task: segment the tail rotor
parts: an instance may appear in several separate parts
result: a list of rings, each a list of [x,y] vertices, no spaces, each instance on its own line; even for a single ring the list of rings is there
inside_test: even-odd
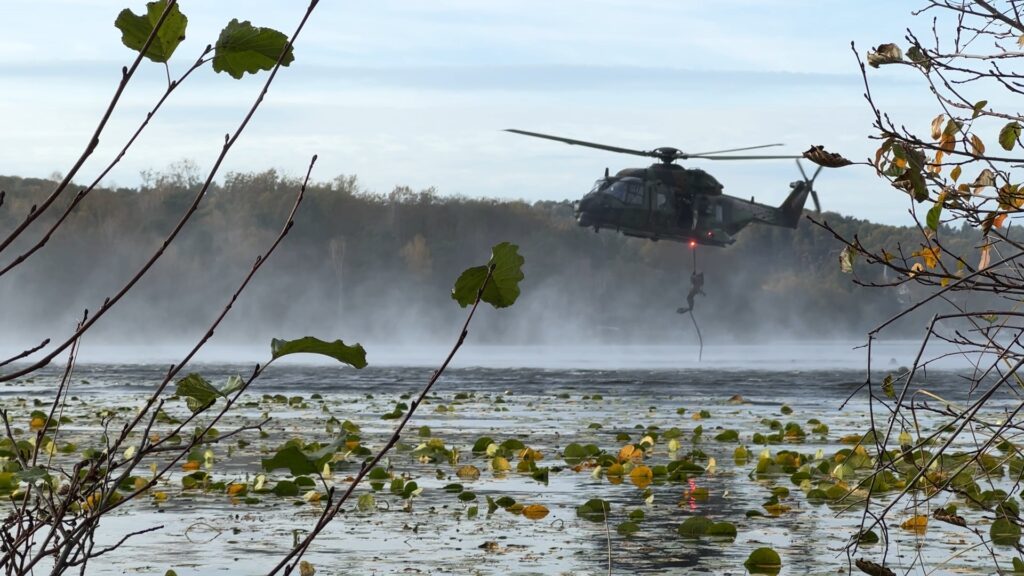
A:
[[[814,181],[824,166],[820,165],[818,167],[809,179],[798,158],[796,163],[810,194],[814,204],[816,213],[820,214],[821,210],[820,202],[817,193],[814,189],[813,186]]]

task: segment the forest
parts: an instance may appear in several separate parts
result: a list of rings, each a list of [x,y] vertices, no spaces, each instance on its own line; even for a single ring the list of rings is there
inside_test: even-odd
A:
[[[440,190],[397,187],[387,194],[364,190],[355,176],[342,176],[311,186],[292,233],[218,336],[227,342],[264,341],[270,336],[308,333],[412,345],[451,332],[458,319],[449,306],[451,279],[468,264],[486,257],[490,245],[506,240],[519,244],[526,259],[524,291],[516,311],[497,327],[481,321],[475,336],[488,343],[691,343],[696,340],[690,320],[674,313],[684,302],[694,261],[689,246],[633,239],[607,231],[599,233],[574,225],[571,201],[525,202],[444,195]],[[857,261],[854,275],[843,273],[838,259],[843,247],[828,230],[805,219],[796,230],[751,225],[727,248],[697,247],[697,265],[706,275],[706,297],[697,297],[696,317],[707,340],[737,342],[862,338],[873,326],[921,296],[919,286],[886,291],[856,284],[890,282],[879,266]],[[13,279],[0,287],[0,295],[10,304],[0,333],[45,337],[51,330],[70,327],[87,308],[95,308],[157,244],[200,185],[186,161],[163,173],[146,173],[139,188],[96,189],[32,261],[12,271]],[[98,326],[95,337],[111,342],[165,341],[189,337],[219,308],[260,249],[275,238],[300,182],[270,170],[259,173],[231,173],[211,190],[196,217],[116,315]],[[918,228],[886,226],[827,212],[814,216],[847,238],[858,237],[866,248],[908,255],[921,248]],[[54,186],[45,179],[0,177],[8,206],[0,215],[0,227],[10,227]],[[969,254],[981,236],[971,228],[941,230],[944,244]],[[890,335],[919,335],[927,316],[917,315],[904,320]]]

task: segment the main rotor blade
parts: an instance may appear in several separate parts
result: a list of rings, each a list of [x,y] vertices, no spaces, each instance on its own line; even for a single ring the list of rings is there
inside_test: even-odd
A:
[[[793,159],[800,158],[803,156],[785,155],[761,155],[739,156],[718,156],[696,155],[682,155],[678,158],[687,159],[697,159],[720,160],[749,160],[772,159]]]
[[[722,150],[703,152],[694,154],[690,154],[690,156],[699,156],[711,154],[717,154],[741,151],[765,148],[772,147],[782,146],[785,144],[778,143],[773,144],[769,144],[738,148]]]
[[[645,151],[605,145],[601,144],[562,137],[532,132],[515,129],[505,129],[505,131],[518,134],[557,141],[572,145],[577,145],[614,152],[651,157],[660,157],[656,153]]]

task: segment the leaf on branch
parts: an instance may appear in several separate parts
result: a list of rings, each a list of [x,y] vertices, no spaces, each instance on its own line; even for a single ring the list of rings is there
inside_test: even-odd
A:
[[[481,300],[497,308],[507,307],[513,305],[520,293],[519,283],[524,277],[522,266],[525,260],[518,252],[518,245],[504,242],[493,246],[490,262],[485,266],[478,266],[467,269],[458,278],[452,291],[452,298],[464,307],[474,304],[479,293]],[[489,281],[484,285],[489,270],[493,270]]]
[[[234,78],[239,79],[246,73],[254,74],[263,70],[271,70],[286,49],[288,50],[281,59],[281,65],[288,66],[294,59],[292,47],[288,45],[288,37],[275,29],[255,27],[248,21],[239,23],[237,19],[233,19],[222,31],[215,46],[215,52],[212,65],[215,72],[226,72]]]
[[[989,267],[991,260],[990,250],[991,246],[989,243],[981,247],[981,254],[977,268],[979,272]]]
[[[346,345],[342,340],[336,340],[332,342],[327,342],[311,336],[307,336],[296,340],[273,339],[271,343],[272,358],[277,358],[291,354],[304,353],[317,354],[330,357],[358,369],[364,368],[367,364],[366,359],[366,353],[363,347],[358,343],[353,346]]]
[[[940,198],[927,213],[926,222],[927,227],[937,232],[940,224],[941,215],[943,207],[943,203]]]
[[[983,111],[984,107],[988,104],[988,100],[980,100],[973,106],[973,110],[972,119],[976,119]]]
[[[852,164],[852,162],[839,154],[832,152],[827,152],[822,145],[812,146],[803,153],[803,157],[812,162],[818,165],[831,168],[836,168],[846,166]]]
[[[132,50],[141,51],[167,6],[167,0],[148,2],[146,15],[136,15],[129,9],[122,10],[113,24],[122,32],[122,43]],[[177,4],[175,4],[161,26],[146,52],[144,56],[154,62],[163,63],[167,62],[184,37],[188,19],[181,13]]]
[[[194,413],[206,408],[213,404],[218,397],[223,394],[200,375],[193,372],[177,382],[175,393],[180,397],[185,398],[188,408]]]
[[[954,167],[950,174],[950,176],[954,183],[958,180],[962,172],[962,169],[960,165]]]
[[[974,194],[979,194],[982,189],[986,187],[994,186],[995,182],[995,175],[990,168],[985,168],[978,176],[971,185]]]
[[[882,44],[873,50],[868,52],[867,59],[867,63],[872,67],[877,68],[882,65],[895,63],[899,63],[903,61],[903,54],[900,48],[895,44]]]
[[[934,118],[931,124],[931,138],[934,140],[938,140],[943,132],[943,124],[945,120],[945,114],[940,114]]]
[[[927,72],[930,70],[931,65],[931,61],[924,50],[915,45],[909,48],[907,52],[907,57],[915,64]]]
[[[1006,124],[1001,130],[998,137],[999,143],[1004,150],[1011,151],[1021,135],[1021,124],[1015,121]]]
[[[856,254],[855,250],[849,246],[846,246],[841,252],[839,258],[840,266],[842,273],[850,274],[853,273]]]
[[[985,151],[985,147],[983,143],[979,137],[975,134],[971,134],[970,140],[972,151],[975,155],[980,156],[984,155]]]
[[[934,247],[922,247],[922,249],[913,253],[912,256],[920,257],[922,259],[925,266],[930,269],[935,268],[938,264],[941,253],[941,249],[936,246]]]

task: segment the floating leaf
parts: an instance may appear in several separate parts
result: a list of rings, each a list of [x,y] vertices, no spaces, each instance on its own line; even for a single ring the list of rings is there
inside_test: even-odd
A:
[[[653,472],[651,468],[644,465],[634,467],[630,472],[630,479],[633,484],[639,488],[645,488],[650,485],[653,479]]]
[[[744,564],[747,569],[752,573],[767,573],[772,574],[777,573],[781,568],[782,565],[780,555],[772,549],[767,547],[763,547],[757,549],[752,552]]]
[[[480,470],[476,466],[470,465],[464,465],[456,470],[456,475],[461,479],[470,481],[478,479],[480,476]]]
[[[629,536],[637,532],[641,529],[638,524],[632,521],[625,521],[616,526],[616,531],[620,534],[624,536]]]
[[[992,542],[998,545],[1009,546],[1016,546],[1020,540],[1021,532],[1021,527],[1004,517],[995,520],[991,526],[990,531],[990,535]]]
[[[706,533],[709,536],[725,538],[735,538],[737,535],[737,530],[734,524],[726,521],[715,523],[708,527]]]
[[[327,342],[310,336],[294,340],[273,339],[271,343],[272,357],[276,359],[283,356],[299,353],[309,353],[327,356],[358,369],[364,368],[367,364],[365,351],[360,344],[349,346],[339,339],[332,342]]]
[[[706,534],[714,522],[703,516],[691,516],[682,523],[677,530],[680,536],[691,538],[697,538]]]
[[[903,529],[918,532],[923,532],[927,529],[928,518],[924,515],[916,515],[903,522],[900,526]]]
[[[232,19],[221,32],[215,46],[215,51],[212,65],[215,72],[226,72],[234,78],[239,80],[246,73],[254,74],[262,70],[271,70],[280,58],[282,66],[288,66],[294,59],[292,48],[288,44],[287,36],[280,32],[271,28],[254,27],[249,21],[240,22],[236,19]]]
[[[167,0],[148,2],[146,15],[136,15],[129,9],[122,10],[113,24],[122,32],[122,43],[132,50],[141,51],[167,6]],[[169,12],[144,56],[152,61],[160,63],[167,62],[184,37],[188,19],[181,13],[177,4],[171,7]]]
[[[532,504],[524,507],[522,511],[522,515],[531,520],[541,520],[549,514],[549,510],[545,506],[538,504]]]
[[[525,260],[518,252],[518,245],[503,242],[494,246],[488,265],[469,268],[459,276],[452,291],[452,297],[463,307],[473,304],[479,294],[482,301],[490,304],[497,309],[513,305],[520,293],[519,283],[524,277],[522,266]],[[484,285],[489,269],[492,270],[490,280]],[[479,293],[482,285],[484,289]]]
[[[854,562],[858,569],[870,576],[896,576],[892,570],[882,565],[863,559],[858,559]]]
[[[599,522],[604,522],[610,510],[610,504],[604,500],[595,498],[589,500],[577,508],[577,516],[589,520]]]
[[[309,561],[302,560],[299,565],[300,571],[300,576],[314,576],[316,572],[315,568]]]

